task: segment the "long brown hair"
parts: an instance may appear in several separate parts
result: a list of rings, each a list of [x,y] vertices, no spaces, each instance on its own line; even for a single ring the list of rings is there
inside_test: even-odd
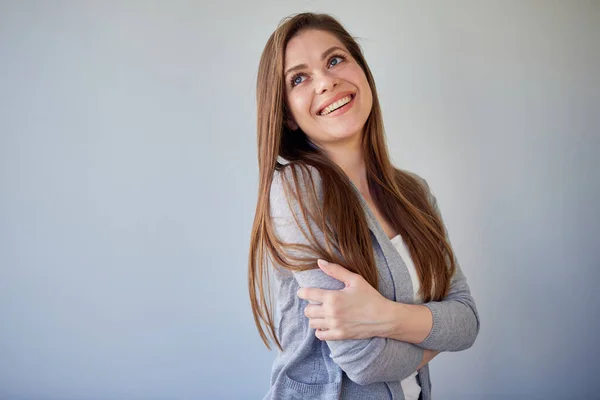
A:
[[[358,196],[349,179],[340,168],[299,129],[291,131],[285,122],[287,115],[283,70],[285,49],[291,39],[305,29],[316,29],[331,33],[337,37],[364,71],[372,92],[372,109],[363,129],[362,144],[370,193],[379,210],[402,236],[408,247],[421,283],[420,293],[425,301],[438,301],[446,297],[455,268],[455,259],[441,219],[430,199],[427,187],[411,173],[395,168],[391,163],[386,146],[383,121],[374,80],[359,45],[337,20],[326,14],[302,13],[285,18],[268,40],[260,59],[257,83],[257,131],[258,135],[259,191],[250,244],[248,276],[250,300],[256,326],[265,345],[270,349],[269,336],[282,351],[274,326],[269,279],[270,263],[294,271],[299,271],[316,268],[316,259],[321,258],[339,264],[360,275],[375,288],[378,288],[378,275],[367,221]],[[269,197],[275,170],[290,169],[284,182],[288,195],[298,197],[300,184],[313,189],[303,199],[295,198],[305,222],[310,219],[324,233],[326,244],[320,244],[312,231],[306,232],[311,247],[281,242],[275,234],[270,213]],[[322,198],[318,199],[310,169],[317,170],[321,181]],[[301,257],[291,255],[290,249],[303,249],[305,256]],[[278,162],[278,155],[290,162],[284,165]],[[263,328],[263,324],[268,330],[268,337]],[[265,289],[270,293],[267,300]]]

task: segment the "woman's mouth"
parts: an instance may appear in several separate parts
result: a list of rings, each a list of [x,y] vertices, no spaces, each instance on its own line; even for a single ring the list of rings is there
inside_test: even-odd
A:
[[[347,111],[353,106],[355,98],[355,94],[351,94],[341,99],[330,105],[324,109],[319,113],[319,116],[334,117],[343,114]]]

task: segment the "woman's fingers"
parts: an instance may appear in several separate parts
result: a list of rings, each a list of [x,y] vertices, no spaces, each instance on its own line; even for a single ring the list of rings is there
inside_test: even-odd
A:
[[[320,340],[322,341],[335,340],[342,340],[343,338],[343,334],[338,331],[334,329],[330,329],[322,330],[317,329],[315,332],[315,336]]]
[[[298,297],[305,300],[314,302],[323,303],[327,298],[329,290],[322,289],[316,288],[312,288],[302,287],[297,292]]]
[[[328,329],[328,325],[325,319],[319,318],[317,319],[310,319],[309,322],[309,327],[313,329],[322,330],[326,330]]]
[[[358,275],[350,271],[344,267],[338,264],[330,263],[324,260],[319,259],[317,263],[320,268],[328,275],[342,282],[347,286],[349,286],[353,284],[357,276]]]
[[[323,311],[323,307],[320,305],[310,304],[305,307],[304,313],[306,317],[311,318],[324,318],[325,316]]]

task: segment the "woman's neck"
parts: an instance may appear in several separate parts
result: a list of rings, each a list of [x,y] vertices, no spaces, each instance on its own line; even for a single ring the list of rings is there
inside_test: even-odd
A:
[[[359,142],[357,145],[350,147],[331,149],[327,151],[328,155],[344,172],[364,197],[369,196],[369,192],[366,168],[362,147]]]

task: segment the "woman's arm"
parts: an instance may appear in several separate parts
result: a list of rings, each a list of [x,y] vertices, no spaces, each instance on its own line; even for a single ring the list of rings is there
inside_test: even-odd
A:
[[[375,333],[380,336],[415,344],[420,344],[430,335],[433,325],[433,317],[432,313],[428,307],[423,305],[412,305],[390,301],[382,308],[382,322],[377,325]]]
[[[395,381],[402,380],[409,376],[428,360],[424,350],[412,344],[387,338],[373,337],[368,339],[346,340],[327,340],[326,342],[331,352],[330,356],[346,373],[349,378],[360,385],[366,385],[376,382]],[[304,232],[311,228],[317,238],[323,238],[323,233],[319,231],[317,225],[309,221],[311,227],[303,226],[303,216],[298,205],[294,201],[294,196],[288,197],[285,191],[285,186],[282,181],[282,172],[276,171],[273,179],[270,196],[270,209],[275,232],[279,239],[286,243],[311,244]],[[308,287],[335,290],[342,288],[343,284],[337,280],[329,276],[318,268],[299,272],[294,272],[294,276],[300,287]],[[316,170],[312,177],[317,186],[321,184]],[[298,174],[302,175],[299,169]]]
[[[373,327],[376,335],[415,344],[421,348],[442,351],[457,351],[464,350],[472,346],[478,334],[480,326],[478,314],[464,277],[455,279],[459,284],[454,283],[449,295],[443,300],[439,302],[431,302],[420,305],[412,305],[388,301],[382,309],[382,322]]]
[[[421,339],[428,326],[428,310],[431,314],[432,326],[428,335],[416,345],[422,348],[443,351],[459,351],[464,350],[472,346],[480,330],[480,322],[477,308],[466,279],[458,262],[455,257],[456,270],[451,280],[449,294],[441,301],[433,301],[425,303],[421,306],[411,306],[405,305],[404,309],[413,315],[414,319],[405,319],[397,325],[397,329],[392,336],[410,339],[415,341]],[[427,190],[429,200],[442,222],[445,232],[445,237],[449,241],[448,232],[444,224],[443,219],[436,200],[426,180],[413,173],[422,182]],[[398,316],[402,316],[402,311]]]
[[[305,315],[310,318],[310,327],[324,330],[315,333],[321,340],[339,340],[353,338],[385,337],[414,344],[425,349],[432,349],[440,351],[457,351],[469,348],[479,331],[478,321],[475,317],[476,313],[465,307],[461,300],[468,302],[470,296],[466,293],[460,293],[453,284],[450,295],[440,302],[431,302],[420,305],[413,305],[395,302],[385,298],[360,276],[337,264],[330,263],[319,265],[325,273],[342,284],[338,290],[328,290],[306,287],[298,290],[298,296],[310,302],[319,303],[306,305]],[[436,307],[441,308],[445,314],[438,313],[437,325],[446,324],[446,327],[434,326],[434,315],[432,311]],[[429,340],[437,336],[437,348],[428,347]]]
[[[329,340],[337,340],[351,338],[385,337],[414,344],[421,348],[442,351],[457,351],[467,349],[474,343],[479,331],[479,316],[468,285],[459,265],[455,258],[456,270],[451,282],[449,294],[441,301],[426,303],[422,305],[412,305],[394,302],[383,297],[359,276],[336,264],[332,264],[322,267],[325,273],[345,284],[342,290],[330,293],[317,289],[303,289],[299,294],[301,298],[322,303],[321,305],[308,305],[305,312],[311,320],[311,326],[326,330],[317,333],[317,337]],[[417,176],[425,186],[434,209],[439,213],[436,200],[432,194],[425,180]]]
[[[389,300],[384,297],[359,275],[348,270],[340,265],[319,260],[318,265],[326,274],[344,284],[343,289],[334,291],[311,288],[303,288],[297,291],[299,297],[313,303],[306,306],[305,315],[310,318],[310,326],[318,330],[316,334],[318,338],[324,340],[361,339],[373,337],[384,337],[415,344],[422,343],[432,330],[433,321],[432,314],[427,307],[420,305],[410,305]]]
[[[417,370],[420,369],[430,362],[436,356],[441,352],[433,350],[425,349],[424,352],[423,360],[419,366],[418,366]]]

